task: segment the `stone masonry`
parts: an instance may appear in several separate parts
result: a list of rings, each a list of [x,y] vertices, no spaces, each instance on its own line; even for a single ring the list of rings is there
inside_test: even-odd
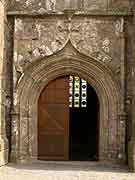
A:
[[[0,166],[8,163],[8,142],[6,134],[6,121],[5,117],[6,99],[6,95],[5,91],[6,85],[5,87],[6,81],[6,76],[5,71],[6,67],[5,60],[6,56],[5,52],[6,54],[5,48],[6,50],[5,38],[6,38],[4,33],[7,21],[6,15],[5,10],[6,12],[6,2],[2,0],[0,2],[0,36]]]
[[[95,90],[100,100],[100,122],[102,122],[100,127],[99,148],[99,161],[120,164],[127,164],[133,172],[135,169],[135,77],[135,4],[134,0],[53,0],[13,0],[9,1],[0,0],[0,7],[0,87],[0,146],[0,165],[4,165],[9,161],[13,162],[26,163],[37,160],[37,103],[39,95],[48,82],[63,75],[76,74],[86,79],[92,86]]]

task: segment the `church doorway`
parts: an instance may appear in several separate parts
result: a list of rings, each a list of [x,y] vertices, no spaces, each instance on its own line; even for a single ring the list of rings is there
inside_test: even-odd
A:
[[[38,102],[38,160],[60,160],[85,161],[98,160],[99,128],[99,101],[95,91],[86,81],[77,76],[65,76],[56,79],[50,82],[43,90],[40,95]]]

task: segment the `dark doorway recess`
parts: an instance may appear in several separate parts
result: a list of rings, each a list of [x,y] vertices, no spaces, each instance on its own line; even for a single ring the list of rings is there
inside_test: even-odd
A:
[[[70,140],[70,144],[69,145],[70,149],[69,154],[70,152],[70,160],[81,161],[94,161],[98,160],[98,152],[99,146],[98,148],[99,140],[99,102],[96,93],[92,87],[88,84],[87,87],[87,107],[83,108],[82,107],[76,108],[74,107],[70,108],[70,118],[69,122],[70,126],[69,131],[70,137],[69,135]]]

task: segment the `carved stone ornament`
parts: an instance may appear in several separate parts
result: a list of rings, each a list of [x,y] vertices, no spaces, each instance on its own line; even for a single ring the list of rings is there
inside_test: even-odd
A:
[[[66,45],[69,40],[70,40],[75,49],[81,53],[85,54],[87,56],[94,57],[92,58],[103,63],[109,63],[112,59],[113,54],[117,52],[114,51],[119,51],[120,43],[117,39],[119,35],[123,30],[123,20],[119,19],[117,21],[103,20],[85,18],[80,19],[82,20],[74,19],[70,21],[66,19],[59,19],[52,20],[46,19],[48,20],[41,19],[33,21],[32,20],[26,21],[28,20],[15,19],[15,55],[18,56],[14,59],[16,71],[23,74],[25,70],[29,65],[31,63],[41,57],[44,57],[52,55],[57,52],[63,49]]]
[[[107,36],[102,38],[99,32],[98,25],[95,19],[93,20],[94,19],[87,20],[89,19],[85,19],[84,21],[77,23],[79,22],[74,22],[72,26],[71,37],[71,41],[74,47],[80,52],[88,56],[90,56],[97,60],[104,62],[107,61],[108,63],[112,59],[110,55],[110,48],[111,40]]]

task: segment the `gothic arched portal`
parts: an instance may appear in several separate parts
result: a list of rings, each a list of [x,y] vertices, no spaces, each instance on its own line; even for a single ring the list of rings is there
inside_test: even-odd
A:
[[[37,110],[38,100],[41,93],[46,86],[49,82],[62,76],[75,75],[80,77],[85,80],[92,86],[96,93],[98,97],[100,106],[99,117],[99,121],[100,125],[99,130],[99,136],[98,157],[99,161],[110,161],[121,162],[125,161],[125,145],[123,142],[123,133],[125,133],[125,129],[120,125],[120,120],[119,116],[120,112],[120,93],[118,83],[113,78],[109,70],[97,61],[91,58],[81,54],[75,51],[75,53],[67,55],[67,52],[63,50],[58,53],[45,58],[39,59],[35,61],[28,67],[18,85],[16,95],[16,102],[15,109],[18,115],[13,119],[16,121],[18,133],[13,134],[14,142],[13,146],[16,147],[16,156],[17,160],[24,161],[29,161],[38,158],[38,149],[37,130],[38,114]],[[11,151],[14,153],[15,148]],[[68,51],[70,53],[70,45]]]

